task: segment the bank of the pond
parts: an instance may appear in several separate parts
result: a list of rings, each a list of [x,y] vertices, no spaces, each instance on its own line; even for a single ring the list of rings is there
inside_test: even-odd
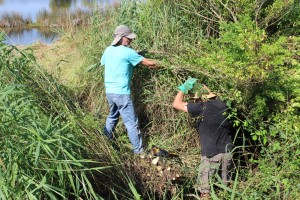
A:
[[[44,68],[51,74],[58,78],[58,79],[62,84],[72,88],[79,84],[80,84],[79,79],[80,67],[82,67],[84,60],[80,52],[80,48],[78,48],[78,45],[82,44],[82,40],[80,34],[78,34],[74,38],[66,36],[61,37],[60,39],[51,44],[47,44],[39,42],[37,42],[29,46],[22,46],[22,48],[28,47],[33,49],[33,52],[36,57],[37,63]]]
[[[21,44],[22,45],[29,45],[34,43],[38,41],[49,44],[53,43],[59,36],[58,32],[64,31],[69,32],[75,29],[83,29],[88,26],[91,22],[91,13],[79,10],[75,13],[70,14],[66,12],[54,17],[46,14],[44,15],[35,22],[30,21],[27,19],[23,19],[21,16],[17,17],[13,15],[5,18],[0,18],[0,31],[5,33],[6,37],[5,43],[15,45]]]

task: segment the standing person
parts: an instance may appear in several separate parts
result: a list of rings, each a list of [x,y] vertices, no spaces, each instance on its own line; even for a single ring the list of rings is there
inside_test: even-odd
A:
[[[184,95],[188,93],[197,83],[197,79],[189,78],[183,85],[179,86],[179,90],[174,100],[173,105],[174,108],[190,114],[195,117],[197,116],[197,130],[200,136],[201,150],[201,162],[199,167],[199,171],[197,183],[202,198],[210,199],[210,189],[209,180],[219,171],[223,181],[227,185],[231,180],[231,175],[230,171],[232,164],[232,157],[230,152],[232,149],[232,140],[231,136],[232,130],[230,122],[227,119],[225,113],[227,108],[225,103],[218,98],[215,94],[211,92],[207,86],[198,84],[198,90],[200,90],[198,94],[196,93],[195,98],[200,93],[200,101],[195,103],[190,103],[184,102]]]
[[[131,43],[136,37],[136,34],[131,31],[126,25],[119,25],[115,30],[114,35],[114,39],[111,45],[105,49],[104,53],[101,58],[101,65],[105,66],[104,74],[104,78],[107,98],[109,106],[110,112],[106,120],[106,123],[104,129],[104,134],[110,139],[112,139],[112,134],[118,122],[119,116],[121,116],[126,127],[131,144],[132,144],[134,153],[139,154],[143,152],[142,139],[139,128],[138,120],[130,94],[131,94],[130,87],[131,80],[135,67],[140,63],[150,68],[155,68],[155,63],[145,58],[129,47]]]

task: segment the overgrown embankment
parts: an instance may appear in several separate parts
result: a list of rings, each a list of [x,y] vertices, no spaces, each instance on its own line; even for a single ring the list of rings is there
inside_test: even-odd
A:
[[[61,58],[55,62],[38,62],[47,65],[40,68],[31,52],[18,51],[1,43],[1,88],[2,130],[4,134],[1,154],[2,176],[1,189],[3,199],[34,196],[52,199],[67,198],[81,198],[93,199],[103,197],[107,199],[141,198],[146,199],[186,199],[188,193],[196,193],[193,187],[197,182],[196,177],[200,156],[200,148],[196,132],[190,125],[189,117],[174,110],[171,105],[178,86],[189,76],[195,77],[208,85],[226,101],[229,107],[230,118],[235,126],[235,179],[230,187],[217,183],[213,185],[212,197],[223,199],[296,199],[299,195],[299,109],[300,101],[299,96],[300,74],[299,17],[300,7],[296,2],[266,1],[260,3],[251,1],[233,2],[180,1],[169,1],[151,0],[146,2],[125,2],[120,6],[95,15],[92,20],[91,30],[85,31],[83,39],[76,38],[73,32],[69,36],[69,42],[74,39],[75,45],[68,52],[78,48],[80,52],[65,57],[58,52],[68,47],[68,43],[56,49],[52,47],[54,53],[52,59]],[[184,179],[174,183],[171,176],[158,173],[157,166],[149,165],[147,161],[132,157],[127,147],[129,143],[125,128],[121,123],[117,126],[116,133],[117,142],[120,146],[120,152],[116,152],[102,136],[101,132],[108,110],[104,92],[103,79],[103,70],[99,65],[99,59],[104,49],[111,43],[113,30],[118,24],[128,24],[138,36],[132,47],[147,57],[158,60],[159,69],[149,70],[140,66],[135,72],[133,80],[133,95],[147,147],[154,144],[176,153],[180,156],[182,164],[166,160],[161,166],[166,168],[170,167]],[[69,82],[66,87],[43,70],[49,63],[58,69],[63,64],[59,80],[64,80],[68,67],[76,67],[77,74],[70,73],[79,80]],[[17,149],[13,144],[17,138]],[[40,57],[46,61],[46,54]],[[69,59],[73,66],[67,65]]]
[[[226,101],[230,109],[230,117],[236,129],[235,138],[235,153],[238,174],[236,178],[236,184],[234,190],[218,185],[222,188],[229,191],[229,196],[239,198],[246,196],[250,198],[292,198],[297,196],[297,190],[294,186],[299,178],[299,168],[295,164],[298,153],[293,151],[299,147],[299,59],[299,4],[293,1],[284,2],[279,1],[251,2],[208,2],[192,1],[148,1],[144,4],[136,2],[126,3],[115,11],[109,12],[95,17],[93,30],[90,35],[91,40],[90,47],[85,49],[86,55],[91,58],[90,64],[98,63],[102,52],[112,39],[111,33],[118,24],[128,24],[139,36],[132,46],[138,50],[142,50],[145,56],[159,60],[160,70],[149,70],[141,67],[136,73],[133,82],[134,97],[137,103],[137,108],[144,130],[148,134],[148,145],[156,144],[170,150],[176,150],[183,158],[198,154],[197,136],[192,128],[188,127],[188,118],[172,109],[171,104],[178,86],[189,76],[195,77],[207,84]],[[102,80],[102,68],[94,68],[88,76],[90,86],[84,94],[90,94],[83,106],[105,117],[107,110],[93,109],[94,102],[99,100],[98,96],[104,98]],[[192,174],[189,182],[186,187],[193,185]],[[124,129],[120,128],[118,133],[123,135]],[[192,162],[197,163],[198,159],[193,158]],[[95,99],[90,95],[95,94]],[[278,178],[274,181],[276,174]]]

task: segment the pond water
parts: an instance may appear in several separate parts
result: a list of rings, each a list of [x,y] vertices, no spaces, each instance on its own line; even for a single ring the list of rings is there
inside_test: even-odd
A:
[[[8,44],[17,45],[28,45],[39,41],[40,42],[47,44],[51,44],[52,43],[57,39],[59,38],[57,33],[54,32],[49,29],[50,30],[44,31],[43,31],[37,28],[25,29],[17,29],[13,28],[8,30],[4,29],[4,30],[6,33],[4,43]]]
[[[0,20],[3,15],[8,14],[16,13],[20,15],[25,19],[29,19],[33,22],[35,22],[38,14],[42,11],[46,11],[50,13],[55,13],[58,9],[63,9],[71,12],[79,9],[82,10],[92,10],[95,6],[104,8],[106,6],[116,2],[116,0],[0,0]],[[18,45],[27,45],[39,41],[43,43],[49,44],[53,42],[58,38],[58,34],[54,32],[49,29],[45,31],[46,30],[40,30],[39,28],[25,29],[20,30],[20,28],[8,28],[10,29],[0,27],[6,34],[5,39],[5,43],[9,44]]]

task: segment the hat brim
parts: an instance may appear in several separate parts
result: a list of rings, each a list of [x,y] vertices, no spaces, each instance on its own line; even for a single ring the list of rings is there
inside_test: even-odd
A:
[[[134,39],[138,36],[134,33],[130,33],[129,35],[123,37],[125,37],[130,39]]]
[[[202,97],[209,99],[217,96],[217,95],[213,93],[209,93],[208,95],[203,95]]]
[[[112,43],[110,44],[114,46],[115,45],[121,40],[122,36],[117,35],[116,35]],[[130,33],[129,35],[123,36],[124,37],[131,39],[134,39],[138,36],[134,33]]]
[[[216,94],[212,93],[212,92],[208,94],[204,94],[200,97],[199,95],[198,97],[198,92],[194,94],[195,95],[189,98],[194,99],[201,99],[199,98],[204,99],[208,99],[218,96]]]
[[[120,36],[115,36],[115,37],[112,43],[111,44],[111,45],[115,45],[120,41],[122,37]]]

